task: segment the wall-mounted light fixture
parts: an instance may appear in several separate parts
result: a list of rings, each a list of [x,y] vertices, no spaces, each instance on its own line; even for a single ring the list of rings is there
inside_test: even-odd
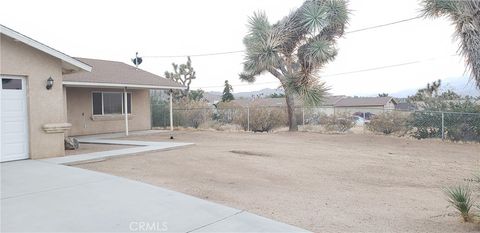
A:
[[[52,77],[49,77],[47,80],[46,89],[49,90],[53,87],[54,81]]]

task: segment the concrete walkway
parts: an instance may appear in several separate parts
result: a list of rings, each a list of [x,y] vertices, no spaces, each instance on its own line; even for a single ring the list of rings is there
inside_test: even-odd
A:
[[[137,146],[137,147],[96,152],[74,155],[50,158],[40,160],[42,161],[57,164],[62,164],[66,165],[87,162],[103,160],[111,157],[118,156],[127,155],[151,151],[161,151],[175,149],[187,146],[194,145],[194,143],[170,142],[142,141],[113,139],[111,138],[124,137],[124,135],[120,133],[116,133],[112,134],[106,134],[87,136],[82,136],[77,138],[80,143],[101,144],[120,145]],[[137,135],[141,135],[157,133],[158,132],[151,130],[153,131],[148,131],[136,132]]]
[[[72,167],[31,160],[0,163],[1,175],[1,232],[15,231],[46,232],[66,232],[70,231],[95,232],[196,232],[307,232],[301,229],[240,210],[213,203],[187,195],[150,185],[114,176]]]

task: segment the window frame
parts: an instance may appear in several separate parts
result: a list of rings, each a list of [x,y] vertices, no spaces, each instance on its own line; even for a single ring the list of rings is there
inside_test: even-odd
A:
[[[24,86],[25,84],[22,78],[15,77],[11,77],[1,76],[0,79],[3,82],[0,85],[0,89],[2,89],[4,91],[22,91],[26,88]],[[4,88],[3,80],[5,79],[6,81],[7,79],[10,80],[20,81],[20,88]]]
[[[124,96],[124,92],[114,91],[92,91],[91,94],[91,106],[92,116],[110,116],[121,115],[125,115],[125,112],[127,112],[127,115],[132,115],[133,109],[133,93],[131,92],[127,92],[127,96],[128,96],[129,93],[130,97],[130,108],[131,112],[129,114],[127,108],[127,111],[124,111],[124,101],[125,97]],[[122,113],[105,114],[104,103],[104,97],[103,93],[120,93],[122,97]],[[102,113],[100,114],[95,114],[94,111],[94,93],[101,94],[101,105]],[[127,106],[128,108],[128,103],[127,102]],[[128,101],[128,97],[127,97],[127,101]]]

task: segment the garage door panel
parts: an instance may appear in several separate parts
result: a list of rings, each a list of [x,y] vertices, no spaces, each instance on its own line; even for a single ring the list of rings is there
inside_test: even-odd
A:
[[[22,154],[26,152],[24,146],[26,145],[22,142],[18,142],[20,143],[5,143],[3,148],[5,151],[7,155],[17,155]]]
[[[0,76],[2,80],[2,86],[0,86],[0,127],[1,131],[0,136],[0,162],[22,159],[25,159],[29,157],[28,144],[28,126],[26,94],[25,78]],[[20,89],[12,89],[12,84],[5,89],[4,83],[17,83],[16,88],[22,88]],[[4,82],[4,79],[8,79],[8,82]],[[23,84],[18,85],[19,81]]]
[[[11,122],[4,122],[2,129],[3,132],[6,133],[8,133],[10,137],[12,133],[13,134],[24,134],[23,132],[19,132],[19,127],[20,129],[25,127],[25,125],[23,122],[19,122],[13,121]]]
[[[10,105],[6,106],[2,109],[6,114],[7,118],[9,116],[17,116],[24,113],[23,109],[26,107],[20,103],[13,103]],[[15,115],[10,115],[12,114],[17,114]]]
[[[14,143],[25,143],[25,137],[24,139],[25,134],[23,133],[9,133],[9,137],[3,139],[3,143],[5,144]]]

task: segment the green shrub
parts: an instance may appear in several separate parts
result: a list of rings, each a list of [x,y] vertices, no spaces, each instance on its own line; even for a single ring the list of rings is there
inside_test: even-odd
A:
[[[371,119],[366,125],[367,129],[368,129],[374,132],[379,132],[385,134],[390,134],[394,133],[405,132],[408,130],[407,123],[408,116],[406,113],[396,112],[386,112],[376,115],[374,115]]]
[[[447,188],[444,191],[448,198],[448,202],[456,209],[459,211],[464,221],[466,222],[470,221],[471,215],[470,217],[470,212],[471,208],[473,205],[473,201],[471,197],[471,192],[469,188],[464,186],[459,186],[455,187]]]

